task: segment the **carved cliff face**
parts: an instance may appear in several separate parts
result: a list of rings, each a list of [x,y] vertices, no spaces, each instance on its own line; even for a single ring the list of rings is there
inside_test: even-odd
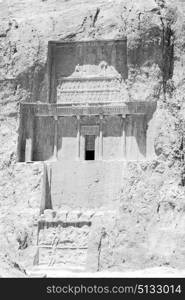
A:
[[[171,258],[173,267],[182,267],[184,263],[183,245],[184,241],[184,187],[180,185],[180,175],[182,124],[185,115],[184,98],[185,91],[184,78],[185,52],[184,16],[185,8],[183,1],[124,0],[100,1],[83,1],[74,0],[66,1],[50,0],[46,1],[30,0],[14,0],[10,0],[7,7],[7,1],[0,1],[0,15],[1,19],[0,38],[0,49],[1,53],[0,68],[0,134],[1,146],[0,157],[1,223],[1,246],[5,244],[0,260],[4,261],[5,255],[9,251],[16,262],[20,263],[20,256],[23,257],[21,264],[32,265],[33,250],[31,246],[37,240],[33,227],[39,211],[40,188],[42,169],[41,165],[15,165],[17,136],[17,103],[24,101],[47,101],[47,78],[46,74],[47,46],[49,40],[75,40],[111,38],[127,36],[127,60],[128,64],[127,85],[130,97],[150,101],[151,96],[158,100],[158,109],[156,114],[157,130],[151,133],[155,138],[155,144],[157,159],[148,165],[130,165],[130,173],[125,175],[126,187],[123,191],[122,208],[120,218],[113,225],[108,217],[105,223],[107,235],[99,248],[101,229],[99,224],[93,229],[97,239],[93,238],[91,250],[103,253],[100,258],[101,268],[116,268],[122,264],[134,268],[138,262],[140,267],[170,264]],[[6,272],[4,264],[0,263],[1,267],[0,274],[12,274],[8,260]],[[23,246],[27,235],[27,246],[26,252],[17,248]],[[73,66],[69,73],[61,75],[68,76],[75,71]],[[87,61],[83,63],[75,62],[74,66],[83,64],[90,65]],[[177,21],[173,21],[177,6]],[[140,248],[136,247],[136,241],[140,241]],[[92,52],[89,57],[93,62],[94,56]],[[160,7],[160,3],[164,2],[166,6]],[[175,37],[175,48],[172,46]],[[108,66],[115,65],[108,62]],[[97,5],[100,10],[97,14]],[[103,58],[97,64],[101,61],[108,61]],[[172,205],[167,204],[172,201]]]
[[[67,42],[49,42],[48,46],[49,48],[48,52],[49,80],[50,97],[48,101],[52,103],[96,103],[121,102],[128,101],[128,95],[125,80],[127,77],[127,56],[126,39],[121,40],[107,40]]]

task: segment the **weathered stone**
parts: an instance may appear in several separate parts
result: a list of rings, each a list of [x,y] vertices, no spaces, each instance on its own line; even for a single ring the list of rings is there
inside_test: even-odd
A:
[[[57,209],[78,210],[82,213],[80,222],[82,227],[75,228],[65,222],[65,213],[61,220],[61,224],[65,223],[66,228],[62,231],[61,241],[71,241],[75,244],[77,238],[85,244],[86,228],[84,215],[89,206],[96,206],[96,210],[105,210],[102,219],[106,214],[107,206],[112,202],[112,209],[120,207],[115,224],[106,219],[102,241],[99,262],[99,270],[113,270],[142,268],[171,265],[175,268],[184,268],[184,207],[183,160],[183,149],[184,95],[184,19],[185,7],[182,1],[165,1],[165,5],[162,9],[157,1],[141,0],[133,1],[133,6],[126,0],[119,3],[113,1],[85,1],[83,7],[78,0],[73,1],[73,10],[69,1],[48,1],[43,4],[41,0],[21,1],[11,0],[7,11],[6,1],[0,1],[0,11],[2,24],[0,74],[0,102],[1,106],[0,137],[1,142],[0,161],[1,231],[1,274],[10,274],[15,277],[21,272],[11,272],[14,267],[11,259],[5,266],[5,253],[9,252],[27,268],[32,244],[36,245],[35,232],[32,236],[33,225],[38,219],[41,194],[40,189],[42,166],[35,173],[33,164],[21,164],[15,165],[17,133],[17,103],[24,103],[23,119],[18,152],[20,161],[25,161],[25,149],[32,148],[29,115],[37,114],[34,127],[38,134],[33,144],[33,160],[54,159],[84,159],[85,142],[80,140],[80,121],[84,126],[99,125],[97,115],[104,113],[103,122],[103,136],[107,132],[119,133],[119,137],[107,136],[103,138],[103,151],[97,151],[99,156],[106,160],[127,158],[123,149],[124,131],[118,129],[123,123],[125,115],[145,112],[150,114],[146,107],[155,111],[153,116],[148,116],[147,125],[146,147],[141,144],[144,135],[139,136],[144,127],[141,121],[129,116],[128,135],[127,152],[130,160],[139,155],[139,160],[146,150],[146,159],[155,161],[143,163],[128,162],[122,175],[117,167],[117,173],[111,171],[104,189],[98,188],[105,183],[104,179],[96,174],[92,182],[88,179],[87,197],[79,198],[80,190],[78,184],[72,183],[72,176],[61,181],[75,187],[67,194],[68,185],[56,186],[58,200],[53,202]],[[123,72],[128,78],[120,89],[120,93],[116,91],[117,85],[110,80],[112,91],[104,91],[107,81],[102,78],[100,87],[86,79],[89,88],[98,89],[97,95],[91,91],[90,100],[98,103],[99,88],[104,90],[99,99],[106,100],[115,93],[132,102],[123,101],[123,105],[118,107],[83,107],[61,108],[47,102],[50,97],[48,89],[48,75],[46,70],[47,44],[49,40],[57,40],[106,39],[120,37],[127,35],[127,54],[124,59],[126,64]],[[67,249],[58,255],[56,260],[75,264],[79,257],[85,257],[86,253]],[[15,231],[22,229],[24,224],[27,229],[29,243],[27,248],[19,251]],[[69,82],[56,82],[59,93],[58,99],[62,104],[63,88],[75,87],[75,83],[70,77]],[[76,134],[75,138],[61,137],[60,126]],[[58,233],[48,221],[48,236]],[[109,66],[116,65],[116,61],[109,63],[106,71],[106,64],[101,65],[105,74],[109,70]],[[71,101],[75,100],[74,93],[69,93],[64,100]],[[71,70],[71,74],[82,73],[84,67]],[[46,258],[51,254],[53,264],[55,253],[49,251],[42,256]],[[97,6],[101,3],[101,8],[98,17],[94,19]],[[84,93],[86,100],[88,91],[83,87],[78,96]],[[111,191],[113,187],[121,192],[114,196]],[[91,67],[85,66],[86,76],[91,71]],[[111,49],[110,53],[114,59],[115,49]],[[95,59],[89,49],[91,62]],[[157,107],[152,104],[153,99],[158,102]],[[61,218],[54,223],[58,228]],[[58,114],[58,127],[56,131],[56,119]],[[85,201],[88,197],[97,201]],[[138,105],[141,100],[147,105]],[[45,240],[51,242],[46,233]],[[56,135],[60,137],[57,146]],[[110,117],[113,113],[120,116]],[[97,261],[92,257],[94,261],[96,269]],[[10,11],[12,19],[9,24]],[[60,56],[58,48],[56,57]],[[85,183],[81,188],[86,189]],[[135,139],[139,135],[137,144]],[[83,102],[83,96],[79,101]]]

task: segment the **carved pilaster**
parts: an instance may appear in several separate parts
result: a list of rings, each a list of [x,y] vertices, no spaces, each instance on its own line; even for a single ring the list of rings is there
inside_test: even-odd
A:
[[[100,115],[100,129],[99,144],[99,157],[101,161],[103,158],[103,115]]]
[[[57,159],[58,151],[58,116],[54,116],[54,148],[53,153],[54,159],[58,160]]]
[[[28,129],[28,130],[25,142],[25,162],[29,162],[33,160],[33,147],[34,131],[34,117],[30,116],[28,119],[28,125],[27,123]]]
[[[77,115],[77,159],[80,159],[80,117],[81,116]]]
[[[123,159],[127,160],[126,159],[126,116],[124,115],[120,116],[122,117],[122,143]]]

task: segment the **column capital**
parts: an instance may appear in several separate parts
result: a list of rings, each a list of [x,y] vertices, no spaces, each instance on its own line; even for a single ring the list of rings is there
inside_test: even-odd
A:
[[[80,120],[80,115],[76,115],[77,120]]]
[[[56,115],[54,115],[54,120],[57,121],[58,121],[58,116]]]
[[[103,121],[104,116],[105,115],[101,114],[99,116],[101,121],[102,119]]]

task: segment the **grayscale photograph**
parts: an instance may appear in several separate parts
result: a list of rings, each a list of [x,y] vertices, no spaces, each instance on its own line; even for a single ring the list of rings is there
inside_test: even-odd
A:
[[[185,277],[185,0],[8,0],[0,0],[0,278],[39,278],[122,277]]]

